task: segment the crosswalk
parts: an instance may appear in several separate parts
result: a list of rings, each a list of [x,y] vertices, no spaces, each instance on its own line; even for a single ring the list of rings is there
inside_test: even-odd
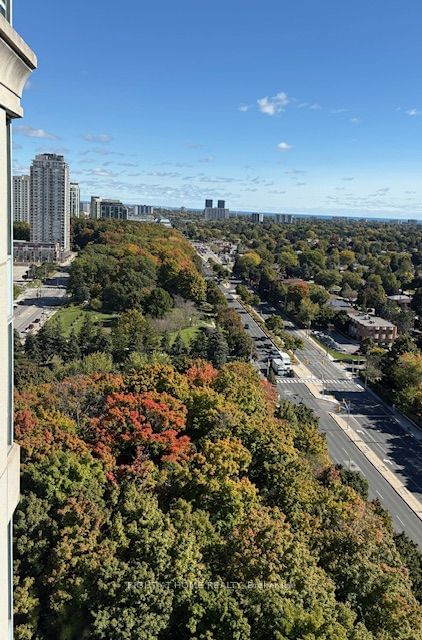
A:
[[[347,385],[355,388],[364,389],[358,384],[349,378],[323,379],[318,378],[315,376],[310,377],[296,378],[291,378],[277,377],[277,384],[305,384],[309,383],[323,386],[332,385]]]

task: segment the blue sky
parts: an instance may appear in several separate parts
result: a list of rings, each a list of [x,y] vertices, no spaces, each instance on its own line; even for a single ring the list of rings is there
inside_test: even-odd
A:
[[[80,182],[83,198],[100,195],[120,198],[126,202],[202,208],[204,197],[225,198],[230,209],[267,211],[310,212],[373,216],[422,217],[422,37],[422,5],[419,0],[321,0],[212,0],[148,1],[75,0],[71,2],[14,0],[14,22],[17,30],[37,53],[39,65],[24,93],[25,118],[15,125],[15,173],[26,172],[34,154],[46,151],[63,152],[71,168],[72,180]]]

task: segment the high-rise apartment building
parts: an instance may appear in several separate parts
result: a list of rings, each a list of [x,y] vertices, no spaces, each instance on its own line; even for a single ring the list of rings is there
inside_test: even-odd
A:
[[[95,219],[99,219],[100,217],[100,210],[101,198],[97,196],[91,196],[90,211],[90,218]]]
[[[31,187],[30,210],[31,242],[39,242],[58,243],[64,251],[70,250],[70,195],[69,168],[62,155],[46,153],[36,156],[31,167]]]
[[[279,224],[292,224],[294,220],[293,215],[289,214],[275,214],[275,222]]]
[[[251,217],[252,222],[257,223],[261,223],[264,221],[264,217],[263,213],[253,213],[252,212]]]
[[[141,215],[153,215],[154,213],[154,207],[150,205],[139,205],[138,208],[138,214]]]
[[[80,187],[78,183],[70,182],[70,218],[80,218]]]
[[[118,200],[104,199],[97,196],[91,196],[90,217],[93,219],[119,219],[128,220],[128,208]]]
[[[12,186],[11,163],[11,121],[23,115],[20,101],[25,83],[31,72],[36,66],[36,58],[34,54],[13,28],[11,24],[11,0],[0,0],[0,351],[1,355],[0,362],[0,639],[11,640],[13,635],[12,548],[12,516],[19,499],[19,446],[14,443],[13,432],[13,327],[12,323],[13,305],[12,262]]]
[[[206,220],[226,219],[229,218],[229,210],[225,208],[225,200],[218,200],[218,206],[213,208],[213,200],[207,199],[205,201],[204,216]]]
[[[30,175],[22,175],[20,176],[13,176],[13,220],[17,222],[24,222],[29,223],[30,201]]]

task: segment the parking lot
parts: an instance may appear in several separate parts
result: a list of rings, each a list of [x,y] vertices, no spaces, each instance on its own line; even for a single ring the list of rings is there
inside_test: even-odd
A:
[[[344,354],[354,354],[358,352],[359,348],[359,344],[346,336],[335,331],[312,331],[313,334],[318,340],[329,348]]]

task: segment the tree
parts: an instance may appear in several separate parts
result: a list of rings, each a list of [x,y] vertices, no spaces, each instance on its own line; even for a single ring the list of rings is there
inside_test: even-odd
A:
[[[350,302],[356,298],[357,297],[357,293],[350,286],[346,281],[341,290],[341,296],[346,300]]]
[[[98,330],[90,314],[86,314],[84,320],[79,331],[78,339],[79,347],[79,352],[83,355],[87,355],[92,352],[92,346],[96,338],[97,330]]]
[[[111,348],[114,359],[118,362],[124,361],[132,351],[146,354],[150,354],[160,348],[160,338],[153,328],[149,321],[144,317],[140,311],[134,309],[125,312],[119,317],[116,324],[113,328],[111,334]]]
[[[361,287],[362,283],[362,278],[360,274],[356,272],[350,271],[344,271],[342,274],[342,284],[343,288],[346,284],[353,290],[356,291]]]
[[[30,241],[30,227],[29,223],[21,221],[13,221],[13,240],[19,240]]]
[[[394,541],[402,560],[408,569],[410,574],[413,592],[417,600],[422,604],[422,553],[418,546],[403,532],[399,534],[394,534]]]
[[[215,367],[219,368],[226,363],[229,355],[229,347],[226,339],[222,331],[217,330],[210,333],[208,337],[208,347],[207,351],[208,359]]]
[[[206,294],[206,301],[213,306],[216,310],[220,307],[224,307],[228,305],[225,297],[215,282],[211,280],[207,280],[206,287],[207,287]]]
[[[175,338],[172,345],[171,350],[170,352],[172,356],[179,356],[186,355],[187,353],[187,348],[185,343],[180,333],[178,333]]]
[[[53,318],[53,319],[43,325],[36,336],[35,340],[38,352],[45,362],[49,361],[54,356],[61,356],[65,353],[66,347],[66,342],[60,322]]]
[[[303,350],[304,346],[304,341],[300,338],[291,334],[284,332],[279,335],[283,342],[284,348],[293,353],[297,350]]]
[[[290,272],[296,268],[299,264],[299,260],[297,254],[292,251],[286,250],[279,253],[277,257],[277,262],[286,272]]]
[[[309,327],[319,312],[319,308],[317,304],[308,299],[303,299],[300,304],[299,309],[297,315],[299,321],[305,326]]]
[[[368,482],[364,476],[358,471],[353,471],[345,468],[340,465],[339,464],[336,468],[340,470],[340,474],[342,482],[346,485],[351,487],[360,495],[363,500],[368,500],[369,487]]]
[[[411,304],[411,308],[414,310],[417,315],[422,316],[422,288],[418,288],[415,292],[414,296],[413,296]]]
[[[208,349],[209,333],[207,329],[200,328],[196,335],[190,344],[190,354],[192,358],[205,360],[208,359],[209,347]]]
[[[168,292],[161,288],[157,287],[152,290],[146,301],[145,306],[147,311],[150,315],[154,317],[161,318],[167,314],[173,307],[173,298]]]
[[[340,264],[348,266],[354,262],[356,258],[354,251],[347,249],[345,249],[340,252]]]
[[[340,272],[336,270],[323,270],[318,272],[315,278],[315,282],[323,286],[329,290],[333,285],[339,285],[342,279]]]
[[[365,375],[367,379],[374,383],[378,382],[382,379],[383,375],[383,363],[384,351],[377,347],[376,347],[367,352],[365,364]]]
[[[327,303],[330,298],[330,294],[321,286],[311,285],[310,290],[310,298],[312,302],[317,304],[322,307]]]
[[[269,330],[278,335],[284,330],[284,323],[281,317],[276,315],[272,315],[264,321]]]
[[[395,397],[397,404],[405,410],[410,412],[419,418],[422,417],[422,354],[418,353],[405,353],[400,355],[396,364],[392,366],[391,376],[395,391]]]

